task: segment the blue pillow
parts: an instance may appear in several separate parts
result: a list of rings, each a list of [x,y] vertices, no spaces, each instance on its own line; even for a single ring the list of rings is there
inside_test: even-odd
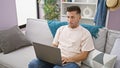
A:
[[[82,26],[88,30],[91,34],[93,37],[97,38],[98,32],[99,32],[99,28],[103,28],[100,26],[96,26],[85,24],[81,24],[81,26]]]
[[[48,25],[50,29],[53,36],[54,37],[56,32],[59,27],[64,25],[68,25],[68,23],[66,22],[62,22],[54,20],[49,20],[48,23]],[[97,35],[99,31],[99,28],[102,28],[99,26],[94,26],[86,24],[79,24],[88,30],[91,34],[93,37],[97,38]]]
[[[48,25],[50,29],[53,36],[54,37],[57,30],[60,26],[67,25],[67,22],[62,22],[54,20],[49,20],[48,23]]]

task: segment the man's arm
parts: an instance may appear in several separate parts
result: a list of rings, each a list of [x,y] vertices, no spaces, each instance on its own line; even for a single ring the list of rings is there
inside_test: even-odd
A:
[[[58,47],[58,44],[52,43],[52,45],[50,46],[57,47]]]
[[[72,57],[67,58],[65,57],[62,58],[63,64],[67,62],[76,62],[83,61],[88,57],[89,51],[84,51],[80,53],[79,53],[76,55]]]
[[[89,51],[84,51],[72,57],[68,58],[69,59],[74,62],[84,61],[84,60],[88,57]]]

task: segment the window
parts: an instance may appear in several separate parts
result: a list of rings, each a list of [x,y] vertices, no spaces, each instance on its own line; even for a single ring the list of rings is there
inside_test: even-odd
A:
[[[27,23],[26,19],[27,21],[27,18],[37,18],[37,9],[36,0],[16,0],[16,6],[17,14],[18,26],[26,24]]]

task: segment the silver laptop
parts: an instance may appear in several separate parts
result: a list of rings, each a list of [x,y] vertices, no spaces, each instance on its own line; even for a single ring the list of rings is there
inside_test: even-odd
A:
[[[53,47],[48,45],[37,43],[33,43],[35,52],[37,57],[38,58],[42,60],[53,64],[62,65],[61,57],[61,53],[59,48]]]

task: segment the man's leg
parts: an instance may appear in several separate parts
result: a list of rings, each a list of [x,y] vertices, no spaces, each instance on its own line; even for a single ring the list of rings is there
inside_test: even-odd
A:
[[[61,66],[56,65],[52,68],[80,68],[80,66],[73,62],[69,62],[71,63],[66,63],[65,65]]]
[[[54,65],[50,63],[37,59],[32,60],[29,64],[28,67],[29,68],[53,68]]]

